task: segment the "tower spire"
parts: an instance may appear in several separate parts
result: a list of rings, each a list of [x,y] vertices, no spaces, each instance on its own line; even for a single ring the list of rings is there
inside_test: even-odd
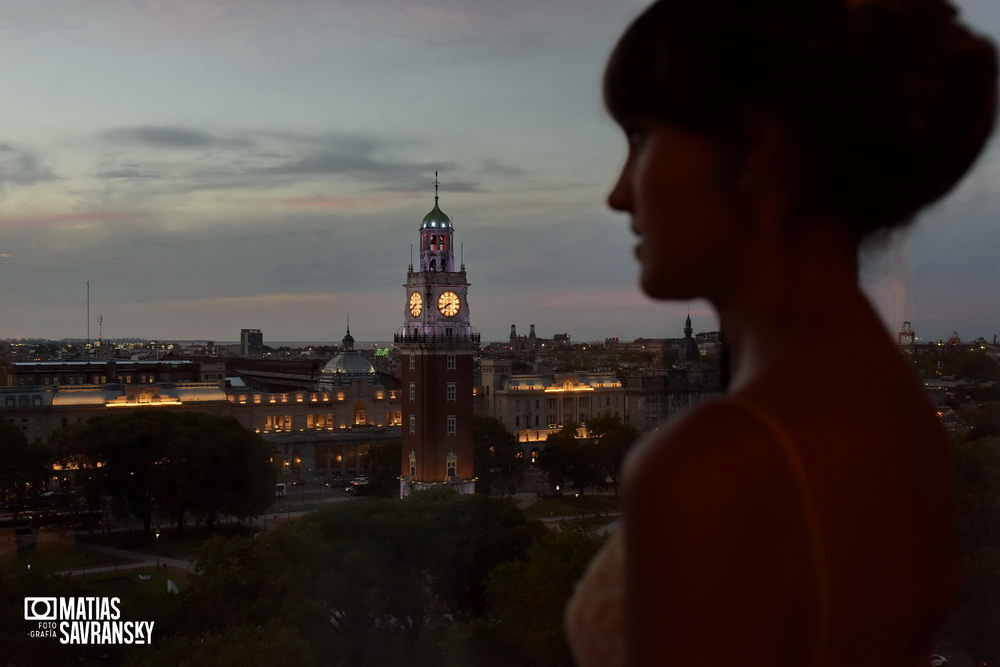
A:
[[[345,335],[342,339],[343,349],[345,352],[354,350],[354,345],[355,339],[350,333],[349,316],[349,312],[347,315],[347,330]]]
[[[435,188],[435,205],[437,205],[439,196],[438,193],[439,183],[438,176],[438,172],[439,171],[435,170],[435,180],[434,184]]]

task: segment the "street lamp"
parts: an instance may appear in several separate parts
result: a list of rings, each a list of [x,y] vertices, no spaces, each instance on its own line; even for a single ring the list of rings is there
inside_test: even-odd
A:
[[[155,532],[156,544],[156,553],[157,557],[156,566],[158,570],[160,567],[160,549],[159,544],[160,532],[158,527]]]

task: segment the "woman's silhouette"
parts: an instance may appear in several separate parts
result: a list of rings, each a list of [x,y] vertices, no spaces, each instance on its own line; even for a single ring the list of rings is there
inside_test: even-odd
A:
[[[605,72],[605,103],[626,134],[629,155],[607,201],[631,219],[643,291],[657,299],[707,298],[717,311],[731,350],[731,379],[725,396],[682,415],[636,446],[626,463],[624,528],[593,562],[567,609],[567,635],[579,665],[716,665],[923,667],[956,591],[956,528],[949,482],[949,443],[917,380],[858,285],[858,250],[865,240],[906,223],[956,184],[981,151],[995,118],[997,65],[994,47],[962,26],[945,0],[660,0],[647,9],[619,40]]]

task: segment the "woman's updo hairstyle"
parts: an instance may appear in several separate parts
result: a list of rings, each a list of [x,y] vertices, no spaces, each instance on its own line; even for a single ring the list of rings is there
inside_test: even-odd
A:
[[[946,0],[659,0],[635,20],[617,44],[605,71],[605,101],[612,115],[622,123],[632,116],[649,116],[726,141],[740,142],[743,111],[753,105],[778,115],[789,126],[807,178],[805,204],[853,223],[858,238],[909,221],[917,211],[947,193],[971,166],[993,128],[997,102],[997,55],[992,43],[959,24],[957,10]]]

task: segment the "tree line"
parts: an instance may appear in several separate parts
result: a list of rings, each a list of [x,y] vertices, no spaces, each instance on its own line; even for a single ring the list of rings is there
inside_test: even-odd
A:
[[[562,609],[574,585],[605,537],[576,523],[554,528],[529,520],[514,504],[481,494],[465,495],[441,486],[405,498],[335,503],[272,530],[245,537],[214,537],[200,547],[187,587],[178,595],[142,588],[123,602],[130,618],[156,621],[155,642],[149,646],[81,648],[33,639],[12,631],[3,647],[5,660],[13,664],[61,664],[71,658],[74,664],[126,664],[142,667],[269,665],[273,667],[322,665],[398,667],[468,667],[570,667],[572,660],[562,634]],[[44,578],[30,572],[0,573],[0,622],[13,629],[23,627],[23,596],[106,595],[77,580],[56,576]]]
[[[154,508],[163,511],[180,530],[189,516],[196,515],[211,529],[221,513],[244,518],[261,514],[273,501],[274,472],[269,445],[260,436],[241,426],[236,419],[197,412],[167,411],[153,408],[115,415],[102,416],[57,431],[47,444],[29,442],[20,429],[6,421],[0,421],[0,487],[9,512],[17,514],[29,504],[31,488],[38,492],[55,463],[72,472],[69,481],[82,496],[91,512],[101,513],[105,497],[110,498],[115,515],[134,515],[142,521],[145,534],[151,533]]]

